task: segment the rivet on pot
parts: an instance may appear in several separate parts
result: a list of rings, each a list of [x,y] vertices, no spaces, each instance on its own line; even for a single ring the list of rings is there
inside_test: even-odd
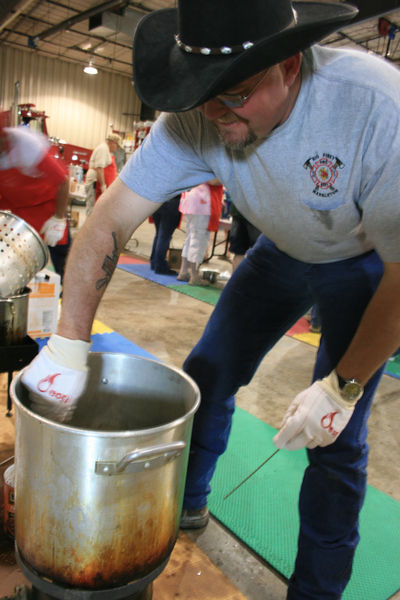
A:
[[[105,377],[103,377],[101,381],[103,384],[108,384],[109,382],[109,380]]]

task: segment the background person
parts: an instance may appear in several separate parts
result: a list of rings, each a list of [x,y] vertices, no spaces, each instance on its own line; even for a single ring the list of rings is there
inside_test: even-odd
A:
[[[31,390],[51,367],[59,372],[58,385],[70,384],[71,404],[80,395],[79,375],[64,348],[81,350],[80,361],[83,366],[93,317],[122,249],[136,227],[173,194],[216,176],[229,190],[239,210],[263,232],[226,285],[201,339],[183,365],[199,385],[203,399],[194,420],[182,524],[191,527],[208,523],[207,499],[217,459],[226,448],[234,409],[234,393],[251,378],[264,355],[315,302],[319,306],[323,330],[311,386],[299,393],[290,405],[274,442],[281,449],[307,448],[309,464],[305,472],[299,500],[300,527],[295,568],[288,587],[288,600],[339,600],[350,577],[358,536],[358,519],[366,488],[368,414],[386,360],[400,345],[400,210],[398,202],[400,143],[400,72],[388,64],[365,53],[309,46],[348,23],[357,9],[342,3],[272,1],[180,0],[177,9],[153,12],[137,25],[134,43],[134,84],[142,101],[163,113],[115,182],[99,202],[72,247],[59,332],[25,372],[24,380]]]
[[[245,257],[247,252],[255,243],[261,232],[246,219],[238,210],[232,202],[230,204],[229,211],[232,221],[229,237],[229,251],[233,254],[232,263],[232,272],[236,269]]]
[[[69,181],[67,171],[62,162],[51,155],[49,142],[44,135],[31,131],[28,127],[4,127],[0,128],[0,209],[10,211],[23,219],[40,233],[48,246],[55,271],[63,278],[66,259],[70,245],[70,235],[66,216],[69,198]],[[0,116],[3,125],[9,123],[9,113],[5,111]]]
[[[166,202],[156,211],[152,214],[152,219],[154,223],[156,231],[153,241],[150,259],[150,267],[156,274],[177,275],[177,272],[169,267],[166,258],[172,236],[175,230],[179,225],[181,218],[181,214],[179,210],[180,195],[177,195]]]
[[[199,267],[203,263],[207,249],[210,237],[210,231],[218,231],[222,204],[223,187],[216,178],[198,186],[182,194],[179,207],[180,212],[185,216],[186,224],[186,236],[184,246],[182,250],[182,258],[180,270],[177,279],[181,281],[188,281],[190,285],[201,285],[202,283],[199,273]]]
[[[92,210],[95,202],[100,196],[111,184],[115,180],[118,171],[114,154],[120,144],[121,139],[119,135],[111,133],[107,136],[105,141],[96,147],[93,151],[89,160],[89,167],[85,178],[86,190],[86,208],[87,216]]]
[[[211,211],[211,198],[210,187],[208,183],[203,183],[187,191],[182,194],[179,207],[180,212],[184,215],[186,226],[186,233],[185,242],[182,251],[182,256],[180,269],[177,278],[180,281],[188,281],[190,285],[201,285],[202,283],[199,274],[199,266],[203,262],[208,245],[210,235],[208,228]]]
[[[220,219],[222,218],[223,208],[224,188],[217,178],[209,181],[210,186],[211,200],[211,212],[208,227],[209,232],[215,234],[219,231],[220,223]],[[210,241],[209,245],[210,255],[212,252],[212,242]],[[209,253],[207,250],[206,255],[206,259]],[[229,232],[225,232],[226,236],[227,236]]]

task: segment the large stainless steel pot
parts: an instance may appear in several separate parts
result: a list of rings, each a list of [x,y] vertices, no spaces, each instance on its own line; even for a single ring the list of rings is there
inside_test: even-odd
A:
[[[7,298],[0,298],[0,345],[11,345],[21,343],[27,334],[28,304],[30,289],[26,287],[21,293]]]
[[[11,394],[15,407],[16,425],[15,464],[15,537],[20,554],[39,574],[59,583],[86,589],[102,589],[123,585],[144,577],[167,559],[177,538],[193,417],[200,400],[197,385],[182,371],[151,360],[124,354],[92,353],[89,357],[90,373],[88,385],[70,424],[60,424],[47,420],[31,411],[27,392],[20,380],[21,373],[12,381]]]

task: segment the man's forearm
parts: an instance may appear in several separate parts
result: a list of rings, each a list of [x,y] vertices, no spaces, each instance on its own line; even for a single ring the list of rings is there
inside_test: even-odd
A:
[[[400,345],[400,263],[386,263],[385,272],[379,285],[365,312],[355,335],[348,349],[336,367],[336,372],[344,378],[355,378],[364,386],[376,371],[391,355]]]
[[[98,305],[117,264],[119,255],[118,248],[117,233],[113,231],[109,232],[95,231],[88,223],[87,227],[82,228],[71,248],[63,281],[63,291],[62,312],[59,325],[58,333],[65,337],[89,341],[93,321]]]
[[[89,341],[92,325],[98,305],[117,265],[119,254],[134,231],[160,205],[149,201],[137,195],[118,179],[106,191],[72,244],[68,259],[63,282],[63,292],[62,311],[58,331],[60,335],[68,338]]]

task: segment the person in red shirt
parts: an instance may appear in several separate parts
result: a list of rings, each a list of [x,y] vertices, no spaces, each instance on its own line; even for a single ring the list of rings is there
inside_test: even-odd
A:
[[[69,228],[66,217],[69,195],[69,181],[67,171],[62,162],[54,158],[50,153],[50,144],[46,137],[30,130],[29,127],[5,127],[9,117],[3,111],[0,115],[0,209],[10,211],[24,220],[38,231],[49,248],[51,258],[56,272],[63,277],[66,258],[70,244]]]
[[[221,215],[222,210],[223,192],[223,186],[218,179],[213,179],[208,182],[210,186],[211,202],[211,211],[210,218],[208,226],[208,230],[212,232],[217,232],[219,228],[219,223]]]

